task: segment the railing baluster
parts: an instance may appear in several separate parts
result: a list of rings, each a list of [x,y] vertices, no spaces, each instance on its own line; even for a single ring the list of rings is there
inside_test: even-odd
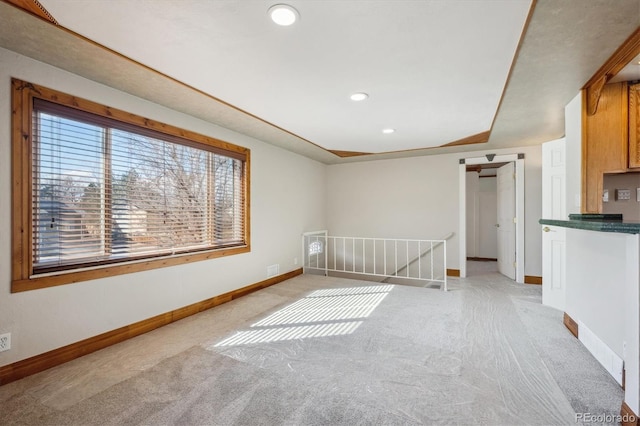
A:
[[[445,239],[443,242],[443,270],[444,275],[443,278],[443,290],[447,292],[447,263],[446,248],[447,244]]]
[[[328,241],[329,237],[328,236],[328,232],[324,231],[324,253],[325,261],[324,265],[325,271],[325,276],[328,276],[328,271],[329,267],[328,260],[328,246],[329,248]]]
[[[356,265],[355,254],[355,243],[356,239],[354,237],[352,240],[352,272],[355,272]]]
[[[422,241],[418,241],[418,273],[418,279],[420,279],[422,278],[421,271],[421,259],[422,255],[421,244]]]
[[[365,239],[362,239],[363,245],[362,243],[363,251],[363,257],[362,255],[363,261],[363,274],[366,274],[366,248]]]
[[[433,280],[434,276],[434,269],[433,250],[433,242],[431,242],[430,245],[430,252],[431,270],[431,280]]]
[[[383,249],[384,271],[384,275],[387,276],[387,265],[386,246],[386,239],[383,239]]]
[[[409,241],[407,241],[405,242],[406,248],[406,270],[406,277],[409,277],[410,262],[409,257]]]
[[[397,259],[398,254],[397,243],[399,241],[395,240],[394,241],[394,246],[395,262],[395,266],[394,271],[395,269],[394,275],[397,276],[398,266],[397,262],[398,258]]]
[[[336,256],[339,254],[336,251],[336,237],[333,237],[333,269],[338,270],[338,260]]]
[[[343,271],[346,272],[346,237],[343,237]]]
[[[374,261],[373,266],[373,272],[374,276],[377,272],[376,263],[377,261],[376,256],[376,241],[374,238],[373,243],[373,253],[374,253],[373,257]]]

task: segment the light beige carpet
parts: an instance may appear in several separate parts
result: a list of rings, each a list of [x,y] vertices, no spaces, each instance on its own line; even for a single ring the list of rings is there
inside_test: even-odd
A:
[[[540,305],[540,287],[516,284],[498,274],[490,273],[466,279],[450,280],[450,291],[304,275],[59,367],[0,388],[0,424],[101,425],[109,424],[264,425],[389,425],[421,424],[558,425],[575,424],[575,413],[618,414],[623,394],[618,385],[562,325],[562,313]]]

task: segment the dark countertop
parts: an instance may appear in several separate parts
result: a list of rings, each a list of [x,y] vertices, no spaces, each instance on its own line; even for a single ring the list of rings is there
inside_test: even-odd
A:
[[[568,220],[540,219],[539,223],[543,225],[557,226],[566,228],[579,229],[603,232],[609,232],[633,234],[640,234],[640,222],[634,221],[624,221],[621,214],[570,214]]]

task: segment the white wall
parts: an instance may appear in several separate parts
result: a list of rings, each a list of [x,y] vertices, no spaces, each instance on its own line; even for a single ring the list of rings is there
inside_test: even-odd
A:
[[[497,220],[497,181],[496,177],[484,177],[479,179],[478,194],[479,207],[478,208],[478,226],[477,230],[478,236],[478,246],[477,257],[486,258],[497,258],[498,251],[497,248],[497,230],[496,226]]]
[[[541,235],[538,221],[541,217],[541,146],[460,153],[334,165],[328,166],[327,177],[327,226],[332,235],[370,237],[438,239],[452,232],[457,233],[448,243],[448,268],[459,269],[459,200],[458,193],[459,159],[482,156],[488,153],[504,154],[525,153],[525,275],[541,276]]]
[[[582,94],[578,93],[576,97],[565,107],[565,128],[566,150],[566,180],[567,214],[580,213],[581,197],[581,170],[582,160],[581,156],[582,148]]]
[[[324,213],[326,166],[317,162],[107,87],[0,48],[0,333],[12,332],[12,350],[0,353],[0,366],[4,365],[90,337],[266,279],[267,266],[278,263],[282,273],[298,268],[292,260],[300,255],[300,236],[305,230],[325,228]],[[14,294],[10,294],[10,116],[10,77],[15,77],[230,142],[251,149],[251,252],[213,260]]]
[[[497,184],[495,176],[488,176],[480,178],[479,173],[475,172],[467,172],[466,186],[467,212],[467,257],[493,258],[497,258],[497,228],[495,227],[497,218]]]

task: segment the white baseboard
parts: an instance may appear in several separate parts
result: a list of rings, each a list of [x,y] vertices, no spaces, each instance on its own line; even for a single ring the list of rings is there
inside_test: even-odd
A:
[[[578,338],[589,351],[614,378],[622,386],[623,376],[623,360],[583,323],[578,320]]]

